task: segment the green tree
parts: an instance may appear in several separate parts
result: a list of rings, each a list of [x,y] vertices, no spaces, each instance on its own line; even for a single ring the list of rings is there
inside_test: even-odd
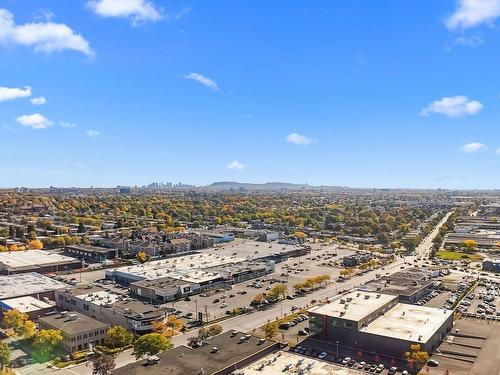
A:
[[[116,364],[113,356],[105,354],[101,354],[97,356],[96,356],[93,361],[92,363],[93,367],[92,372],[93,375],[105,375],[109,374],[109,372],[115,368]]]
[[[106,332],[105,341],[107,345],[113,348],[120,348],[131,344],[133,340],[133,334],[121,326],[111,326]]]
[[[46,360],[52,356],[58,348],[63,341],[63,337],[60,330],[47,329],[38,331],[34,337],[33,344],[33,348],[35,349],[36,355]]]
[[[0,342],[0,367],[2,367],[7,366],[10,362],[10,358],[11,352],[9,347],[6,343]]]
[[[82,234],[86,232],[85,226],[82,220],[81,222],[80,220],[78,228],[78,233],[81,233]]]
[[[287,289],[285,285],[281,284],[276,284],[269,290],[268,295],[270,297],[276,299],[283,298],[283,300],[286,296]]]
[[[134,344],[134,352],[137,359],[138,359],[146,355],[146,356],[155,355],[168,349],[171,349],[173,345],[171,344],[170,340],[163,335],[158,333],[150,333],[142,336],[137,339]]]

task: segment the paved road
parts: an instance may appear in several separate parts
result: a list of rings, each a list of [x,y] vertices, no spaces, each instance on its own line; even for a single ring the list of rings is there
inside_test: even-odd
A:
[[[296,306],[300,308],[309,305],[312,299],[321,300],[335,296],[339,291],[352,289],[358,287],[375,278],[376,273],[380,273],[380,270],[374,270],[364,274],[354,277],[342,283],[332,283],[323,288],[307,294],[306,296],[300,297],[293,300],[285,300],[265,310],[258,311],[248,315],[242,315],[225,320],[220,323],[225,331],[234,329],[239,331],[248,332],[276,318],[281,316],[281,314],[290,312],[292,307]],[[432,241],[437,234],[440,227],[446,222],[451,212],[443,218],[433,230],[419,245],[416,249],[417,256],[410,256],[403,258],[398,258],[392,263],[385,267],[385,272],[391,274],[400,270],[405,264],[419,264],[423,263],[423,257],[429,254],[432,246]],[[15,371],[19,374],[24,375],[39,375],[56,372],[59,375],[91,375],[92,371],[92,366],[83,364],[69,369],[54,370],[48,369],[42,365],[34,365]],[[135,357],[131,354],[131,350],[122,353],[117,356],[116,361],[117,367],[121,367],[134,361]],[[182,335],[174,337],[172,341],[175,346],[186,345],[188,339],[197,335],[197,329]],[[414,261],[419,256],[422,260],[416,263]]]

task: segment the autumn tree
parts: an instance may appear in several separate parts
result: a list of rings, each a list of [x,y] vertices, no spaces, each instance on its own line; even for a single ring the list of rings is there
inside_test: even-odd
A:
[[[469,240],[465,240],[462,242],[462,246],[464,246],[468,252],[471,252],[475,251],[477,244],[478,243],[474,240],[468,239]]]
[[[209,337],[215,336],[221,334],[223,330],[223,327],[219,324],[214,324],[210,326],[209,325],[206,330]]]
[[[180,330],[183,326],[183,323],[174,315],[170,315],[167,319],[165,326],[168,328],[170,328],[171,332],[170,336],[173,336],[175,331],[176,331]]]
[[[137,359],[139,359],[144,356],[148,356],[155,355],[168,349],[172,348],[173,345],[171,344],[170,340],[163,335],[158,333],[150,333],[142,336],[137,339],[134,344],[134,352]]]
[[[36,327],[35,323],[29,320],[27,315],[23,313],[16,309],[6,310],[3,314],[2,323],[2,327],[13,329],[13,330],[17,336],[27,338],[34,336],[36,332]]]
[[[145,263],[148,259],[149,258],[148,254],[143,251],[141,251],[136,254],[136,256],[137,260],[141,263]]]
[[[277,299],[282,298],[283,300],[286,296],[287,289],[285,285],[281,284],[276,284],[278,285],[274,285],[270,290],[269,289],[268,296],[272,298]]]
[[[420,368],[429,360],[429,356],[428,352],[421,350],[420,344],[411,344],[408,352],[403,353],[403,356],[408,363],[410,368],[412,368],[415,374],[417,374]]]
[[[121,326],[112,326],[107,329],[105,339],[107,346],[114,348],[119,348],[130,345],[133,340],[133,334],[125,328]]]
[[[92,374],[95,375],[106,375],[110,373],[110,371],[114,369],[116,365],[115,361],[113,356],[106,354],[103,353],[98,355],[93,359],[92,364]]]
[[[264,331],[265,338],[271,340],[277,335],[278,331],[278,325],[274,322],[268,322],[262,329],[263,333]]]
[[[35,239],[28,241],[28,248],[32,250],[39,250],[43,249],[43,245],[42,241]]]

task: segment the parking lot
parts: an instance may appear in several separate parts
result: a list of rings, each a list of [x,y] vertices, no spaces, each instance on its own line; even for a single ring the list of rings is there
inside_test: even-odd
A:
[[[250,308],[250,303],[258,293],[266,293],[275,285],[281,283],[287,287],[287,294],[294,295],[293,285],[304,281],[310,277],[321,275],[329,275],[333,281],[339,277],[341,267],[337,267],[334,263],[346,255],[353,254],[352,250],[332,246],[314,248],[308,256],[291,258],[276,265],[275,272],[264,277],[209,291],[180,300],[162,305],[174,310],[178,316],[197,318],[199,312],[203,313],[203,319],[211,321],[225,317],[236,309],[245,309]],[[294,311],[295,307],[293,299],[287,299],[277,303],[281,305],[280,317]],[[227,246],[221,250],[234,252],[234,247]],[[304,299],[309,298],[307,293],[296,297]],[[312,299],[306,304],[314,304],[316,300]],[[222,251],[218,249],[212,251]]]
[[[500,282],[480,281],[479,285],[462,301],[458,308],[464,317],[468,318],[500,321]]]

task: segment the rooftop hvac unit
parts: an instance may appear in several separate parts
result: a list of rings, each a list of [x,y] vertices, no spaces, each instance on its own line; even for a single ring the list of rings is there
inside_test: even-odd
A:
[[[352,298],[351,297],[347,297],[346,301],[347,299],[347,302],[351,302],[352,300]]]
[[[150,365],[154,365],[158,363],[160,359],[158,358],[160,357],[156,356],[152,355],[154,356],[149,356],[147,359],[147,364]]]
[[[370,295],[364,295],[366,296],[363,298],[368,299],[370,298]]]
[[[213,353],[217,353],[219,350],[219,348],[214,346],[215,347],[213,347],[211,352]]]
[[[376,297],[376,298],[380,298],[381,296],[381,294],[377,294]]]
[[[70,321],[74,321],[77,320],[78,316],[77,314],[69,314],[68,317]]]

